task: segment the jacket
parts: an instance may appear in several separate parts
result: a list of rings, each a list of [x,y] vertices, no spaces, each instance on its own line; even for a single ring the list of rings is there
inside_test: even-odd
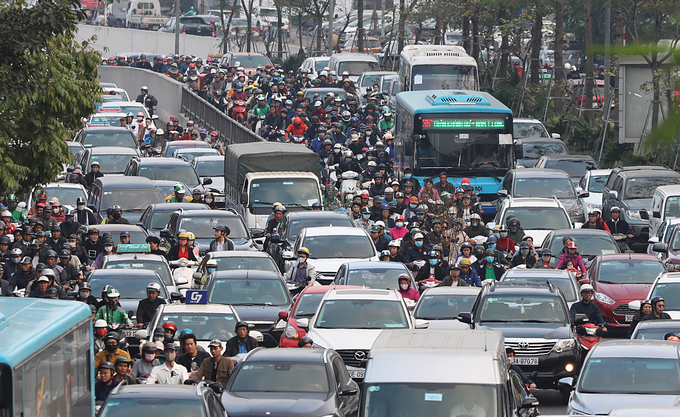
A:
[[[517,253],[512,259],[510,263],[512,267],[518,266],[523,264],[527,266],[527,268],[533,268],[536,263],[536,260],[534,255],[530,253],[529,253],[525,259],[523,259],[521,253],[520,255],[519,250]]]
[[[25,274],[21,269],[16,271],[12,276],[9,282],[9,286],[11,291],[15,289],[22,289],[26,287],[30,281],[36,278],[35,270],[31,267],[29,271]]]
[[[185,367],[190,374],[192,371],[192,361],[191,357],[189,353],[185,353],[178,357],[177,356],[176,362],[181,365]],[[197,350],[194,361],[198,365],[196,366],[200,367],[204,361],[211,358],[211,355],[205,351]]]
[[[592,225],[588,222],[584,223],[581,227],[583,229],[594,229],[605,230],[609,232],[610,232],[610,230],[606,223],[601,219],[598,219],[595,225]]]
[[[428,262],[422,267],[420,268],[415,279],[416,283],[426,280],[430,278],[430,270],[431,266]],[[434,266],[434,276],[435,280],[441,281],[446,278],[447,272],[439,265]]]
[[[216,382],[220,383],[223,388],[225,387],[230,377],[234,370],[234,364],[230,359],[222,358],[217,365],[217,373]],[[200,380],[204,379],[208,380],[212,379],[212,375],[215,364],[215,359],[212,357],[204,359],[198,370],[191,376],[191,379],[196,380]]]
[[[233,357],[239,354],[239,349],[238,342],[239,336],[234,336],[226,342],[225,350],[222,356],[229,357]],[[258,343],[256,339],[248,335],[245,339],[245,347],[248,352],[258,347]]]
[[[217,247],[218,243],[216,238],[210,244],[208,250],[205,252],[213,252],[217,251]],[[226,246],[226,250],[235,250],[235,246],[232,240],[226,238],[225,241]]]
[[[313,284],[316,280],[318,274],[313,266],[307,262],[306,265],[306,271],[307,275],[306,277],[308,284]],[[296,282],[296,277],[299,265],[296,262],[296,265],[289,269],[284,275],[284,280],[288,282]]]
[[[389,241],[387,239],[384,235],[380,235],[378,238],[377,242],[373,242],[375,247],[378,254],[384,250],[388,250]]]
[[[148,324],[151,320],[157,308],[161,305],[166,303],[165,299],[160,297],[156,297],[153,301],[148,298],[143,299],[139,301],[138,305],[137,314],[137,322],[139,323]]]
[[[420,294],[417,290],[410,287],[410,282],[407,290],[403,290],[400,288],[397,290],[404,299],[409,299],[417,302],[420,298]]]
[[[132,324],[125,311],[122,307],[118,306],[113,310],[106,306],[102,306],[98,311],[96,315],[96,319],[102,319],[109,323],[117,323],[130,325]]]
[[[505,271],[505,269],[497,263],[493,263],[493,272],[496,280],[500,280]],[[478,278],[482,281],[483,281],[488,278],[486,276],[487,268],[487,264],[485,260],[482,264],[481,273]]]
[[[105,401],[111,391],[121,383],[114,378],[110,385],[106,385],[101,381],[96,381],[94,389],[95,401]]]
[[[464,280],[468,285],[473,286],[480,287],[482,286],[481,281],[476,271],[472,268],[470,268],[470,272],[466,275],[464,275],[461,271],[461,275],[458,278]]]
[[[423,244],[422,248],[418,248],[414,245],[408,249],[405,255],[406,261],[410,263],[417,260],[427,260],[430,251],[429,246]]]
[[[130,356],[128,352],[118,348],[114,353],[110,353],[105,349],[97,353],[94,358],[94,369],[98,369],[100,365],[104,362],[108,361],[109,362],[114,363],[116,359],[120,357],[124,357],[130,360]]]
[[[587,272],[585,265],[581,257],[577,252],[573,257],[566,253],[561,255],[557,264],[557,269],[565,269],[568,261],[571,260],[576,268],[580,270],[584,274],[588,273]]]
[[[548,264],[546,266],[542,260],[540,260],[534,264],[533,268],[536,269],[556,269],[556,265],[554,260],[551,257],[551,259]]]
[[[440,284],[440,287],[449,286],[453,286],[453,280],[451,276],[449,275],[444,278]],[[459,276],[459,278],[456,285],[454,286],[462,287],[466,286],[470,286],[468,283]]]
[[[166,257],[168,261],[178,260],[179,258],[179,246],[180,245],[176,244],[170,248],[166,254]],[[193,261],[197,261],[197,260],[192,250],[188,249],[187,250],[187,255],[189,260]]]
[[[582,300],[573,304],[570,308],[570,313],[572,324],[575,320],[575,314],[584,314],[588,317],[589,322],[597,325],[606,323],[602,315],[601,311],[597,305],[592,302],[586,304]]]

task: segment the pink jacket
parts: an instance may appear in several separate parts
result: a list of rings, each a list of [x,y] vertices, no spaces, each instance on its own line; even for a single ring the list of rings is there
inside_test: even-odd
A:
[[[390,229],[389,233],[393,240],[394,239],[398,239],[402,238],[408,233],[408,229],[405,227],[397,228],[399,227],[395,227],[391,229]]]
[[[558,269],[565,269],[562,267],[566,267],[567,261],[571,260],[573,263],[575,268],[579,269],[585,275],[587,272],[586,268],[581,256],[577,252],[573,257],[568,254],[569,253],[565,253],[560,256],[560,258],[556,267]]]

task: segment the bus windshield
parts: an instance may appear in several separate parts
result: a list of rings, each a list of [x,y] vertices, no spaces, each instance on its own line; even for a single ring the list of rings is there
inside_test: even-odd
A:
[[[412,72],[412,85],[411,90],[415,91],[430,90],[458,89],[467,90],[478,90],[477,79],[476,75],[477,71],[475,67],[467,65],[423,65],[413,67]]]
[[[425,130],[423,139],[416,143],[415,152],[419,167],[424,169],[449,168],[464,170],[475,168],[488,170],[503,169],[509,169],[512,165],[512,156],[507,146],[499,146],[498,133],[484,132],[475,132],[463,133],[447,131],[431,131]]]

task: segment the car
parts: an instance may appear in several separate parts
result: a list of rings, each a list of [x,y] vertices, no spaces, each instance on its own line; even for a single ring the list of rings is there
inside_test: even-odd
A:
[[[286,271],[292,266],[297,256],[297,250],[302,247],[306,247],[310,252],[308,263],[314,267],[319,275],[316,281],[325,285],[333,281],[338,270],[343,263],[351,261],[379,261],[375,246],[367,232],[361,228],[340,226],[336,227],[330,226],[318,227],[305,228],[301,230],[291,250],[281,254],[286,263]]]
[[[220,68],[226,68],[231,66],[235,66],[236,62],[240,64],[248,75],[254,74],[258,66],[265,67],[272,64],[269,58],[265,55],[261,53],[249,52],[227,52],[220,58]],[[253,23],[252,27],[253,33],[257,33],[255,29],[257,29]],[[239,19],[233,19],[232,26],[234,25],[234,21]],[[245,29],[240,32],[245,34]]]
[[[676,403],[675,405],[669,406],[658,406],[654,405],[646,406],[635,406],[617,407],[611,410],[608,415],[613,416],[618,416],[635,417],[644,415],[646,417],[674,417],[677,415],[680,404]]]
[[[277,347],[285,324],[279,318],[279,313],[290,309],[292,302],[290,295],[279,273],[275,272],[258,270],[232,270],[230,271],[217,271],[212,274],[206,286],[208,297],[208,302],[212,304],[224,304],[233,306],[238,313],[241,319],[254,326],[253,329],[261,332],[264,336],[263,345],[269,347]]]
[[[660,260],[664,261],[669,258],[671,237],[675,238],[674,231],[680,223],[680,218],[674,218],[672,219],[668,219],[661,223],[656,232],[656,236],[651,236],[648,242],[647,253],[657,256]],[[665,264],[668,271],[674,271],[677,264],[669,262]],[[674,247],[680,249],[680,235],[677,236],[678,241],[674,243]],[[663,245],[656,246],[656,251],[655,246],[658,242]]]
[[[513,121],[513,139],[536,138],[550,138],[551,136],[543,124],[539,120],[535,119],[515,118]],[[559,135],[557,135],[552,137],[559,138]]]
[[[85,148],[80,143],[72,141],[65,141],[69,150],[69,153],[74,157],[79,152],[83,150]]]
[[[131,130],[126,127],[107,127],[89,126],[80,130],[76,135],[73,140],[79,143],[85,148],[89,148],[103,146],[112,147],[110,146],[122,147],[126,147],[134,149],[138,149],[138,144]]]
[[[526,235],[532,237],[536,243],[542,242],[550,230],[565,229],[573,228],[569,214],[562,204],[558,199],[540,198],[515,198],[504,200],[494,219],[495,224],[505,225],[511,216],[518,219]],[[522,242],[514,242],[518,245]]]
[[[209,187],[206,187],[207,191],[212,192],[215,204],[219,207],[224,208],[226,199],[225,194],[224,169],[224,157],[220,155],[205,155],[194,157],[191,163],[198,174],[202,182],[207,178],[211,178],[212,182]]]
[[[584,155],[547,155],[542,157],[535,163],[535,168],[545,168],[562,170],[568,173],[574,185],[578,185],[581,180],[587,171],[600,168],[592,157]]]
[[[277,263],[281,270],[285,272],[285,261],[283,257],[283,252],[290,251],[294,245],[298,235],[302,229],[310,227],[333,226],[354,227],[354,224],[347,214],[333,211],[305,211],[287,211],[284,215],[265,249]]]
[[[611,208],[617,205],[621,210],[621,219],[625,220],[632,228],[634,236],[631,247],[647,245],[649,237],[649,220],[650,214],[648,210],[651,206],[652,198],[657,187],[664,185],[680,184],[680,174],[665,167],[648,165],[650,166],[638,166],[618,167],[613,169],[606,183],[603,191],[602,212],[603,219],[607,221],[611,218],[610,213]]]
[[[134,101],[118,101],[113,102],[108,102],[103,104],[99,107],[98,112],[102,113],[107,112],[116,112],[128,114],[128,113],[132,113],[136,116],[139,112],[143,113],[145,119],[152,116],[149,113],[147,108],[141,103]],[[116,98],[119,96],[113,96],[109,95],[103,97],[107,98]]]
[[[618,245],[609,232],[597,229],[562,229],[560,230],[550,231],[540,246],[542,248],[547,248],[551,250],[552,256],[557,262],[565,250],[562,239],[567,236],[571,237],[577,244],[577,251],[583,258],[584,264],[588,265],[596,256],[610,254],[621,253]]]
[[[187,185],[177,181],[169,180],[152,180],[152,181],[163,197],[164,201],[168,200],[174,196],[174,189],[176,185],[180,184],[185,190],[185,196],[191,201],[193,201],[191,194],[193,190]]]
[[[586,218],[583,212],[581,199],[588,197],[588,192],[577,192],[567,173],[561,170],[530,168],[509,170],[503,178],[498,194],[500,198],[498,204],[499,209],[503,199],[511,198],[530,197],[550,198],[557,197],[566,209],[573,224],[579,222],[584,223]]]
[[[130,98],[126,90],[122,88],[114,87],[105,88],[102,84],[99,85],[102,85],[102,89],[104,90],[103,95],[115,95],[120,96],[123,100],[121,101],[126,101],[126,102],[130,101]]]
[[[321,56],[317,57],[310,57],[306,59],[302,64],[300,68],[309,71],[309,79],[314,79],[318,78],[318,74],[328,65],[330,58],[329,56]]]
[[[395,75],[387,74],[389,75],[384,75],[379,78],[378,84],[380,87],[380,92],[385,93],[389,93],[389,88],[390,82],[394,79],[398,79],[398,75],[399,74]]]
[[[659,275],[654,282],[648,294],[644,299],[648,299],[650,300],[655,297],[662,297],[665,301],[665,307],[664,312],[668,314],[672,319],[680,319],[680,273],[676,272],[666,272]],[[635,311],[639,311],[640,307],[640,301],[638,300],[629,303],[629,308]]]
[[[637,312],[628,307],[629,302],[642,299],[648,294],[651,287],[658,276],[665,271],[663,264],[653,255],[643,254],[624,253],[620,254],[600,255],[593,260],[588,269],[588,279],[595,290],[594,303],[600,308],[609,331],[628,334],[630,324]]]
[[[481,289],[478,287],[471,287],[445,286],[426,289],[422,294],[413,311],[413,317],[416,319],[428,320],[429,324],[428,329],[469,329],[469,325],[458,320],[458,313],[471,311],[473,305]]]
[[[208,249],[210,244],[214,238],[214,226],[221,225],[228,227],[230,231],[228,238],[234,242],[235,250],[257,250],[252,238],[264,237],[264,231],[260,229],[253,229],[252,235],[245,225],[242,218],[233,211],[226,210],[195,210],[181,210],[172,213],[168,222],[168,228],[160,233],[161,238],[166,240],[169,244],[174,244],[178,235],[182,229],[194,233],[196,238],[195,245],[199,250],[202,257]]]
[[[545,155],[568,155],[569,151],[563,141],[560,139],[545,137],[527,137],[525,138],[515,139],[515,165],[527,168],[534,167],[539,158]]]
[[[597,343],[586,357],[582,371],[577,380],[573,377],[568,377],[561,381],[562,386],[573,388],[566,413],[582,415],[608,414],[613,408],[627,406],[667,406],[674,405],[680,392],[680,352],[677,342],[650,340],[613,340]]]
[[[375,37],[365,36],[363,42],[364,48],[364,52],[370,54],[378,54],[383,52],[383,49],[379,39]],[[358,46],[358,42],[356,37],[352,37],[346,39],[342,47],[342,52],[359,52]]]
[[[52,182],[44,185],[35,187],[30,194],[27,203],[27,208],[29,209],[37,203],[37,197],[38,193],[43,192],[47,195],[47,201],[55,197],[59,199],[59,201],[62,205],[75,206],[78,198],[87,199],[87,190],[80,184],[56,182]]]
[[[158,203],[154,204],[150,204],[143,212],[137,224],[142,227],[151,235],[160,236],[160,231],[167,228],[168,222],[170,220],[171,214],[181,209],[184,210],[209,210],[208,206],[204,204],[188,203]]]
[[[205,21],[201,16],[180,16],[179,27],[181,33],[202,36],[213,36],[215,33],[215,26]],[[165,24],[161,25],[157,32],[175,33],[176,25],[176,17],[172,16]]]
[[[640,339],[661,340],[665,340],[665,335],[669,333],[680,334],[680,320],[671,320],[664,319],[660,320],[647,320],[639,322],[629,339]]]
[[[179,291],[178,286],[185,286],[189,282],[175,282],[172,275],[169,264],[164,256],[146,253],[122,253],[105,256],[102,260],[102,263],[99,269],[105,269],[126,270],[130,272],[142,269],[156,272],[164,283],[169,293]]]
[[[151,180],[169,180],[182,183],[191,188],[189,190],[185,190],[187,195],[191,194],[191,190],[197,188],[202,191],[204,186],[213,183],[210,179],[201,180],[192,165],[187,161],[174,158],[132,158],[125,170],[125,175],[135,177],[145,177]]]
[[[680,271],[680,236],[677,225],[680,224],[676,219],[671,219],[667,227],[668,231],[663,241],[652,244],[651,247],[652,252],[663,262],[667,271],[671,272]],[[657,239],[650,238],[650,242]]]
[[[338,417],[349,417],[357,415],[360,400],[358,384],[351,379],[339,354],[331,349],[269,349],[257,348],[252,351],[237,365],[222,395],[222,404],[230,417],[247,417],[259,415],[314,416],[332,415]]]
[[[369,262],[359,261],[345,263],[341,265],[334,279],[333,285],[351,285],[377,289],[398,289],[398,279],[400,275],[405,274],[411,277],[411,288],[418,288],[410,270],[403,264],[399,262]]]
[[[549,281],[554,285],[558,287],[568,306],[569,307],[576,302],[580,301],[580,284],[571,273],[565,270],[551,269],[532,269],[520,267],[516,267],[506,271],[499,281],[503,282],[534,283],[545,283]]]
[[[376,58],[372,55],[361,53],[336,53],[331,56],[328,66],[330,70],[339,75],[345,71],[349,71],[350,78],[353,82],[357,82],[360,75],[365,72],[370,71],[380,71],[380,67]]]
[[[199,156],[205,156],[220,155],[216,149],[208,148],[207,149],[201,148],[180,148],[173,153],[172,157],[179,158],[191,163],[193,159]],[[222,156],[222,160],[224,159]]]
[[[532,379],[540,389],[557,389],[560,378],[576,376],[581,357],[580,346],[577,342],[566,301],[558,287],[549,281],[545,284],[512,282],[494,282],[483,287],[470,312],[459,314],[459,319],[475,330],[497,330],[503,332],[506,346],[514,349],[516,356],[514,361],[527,375],[537,371],[537,377]]]
[[[91,115],[85,126],[95,127],[97,126],[101,127],[116,126],[120,126],[120,119],[126,117],[126,113],[118,112],[105,112],[101,113],[95,113]]]
[[[80,165],[84,175],[91,171],[91,164],[96,161],[100,164],[100,172],[105,175],[122,175],[131,158],[140,156],[139,152],[136,148],[122,147],[113,147],[101,146],[103,147],[88,148],[78,153],[75,158],[75,165]]]
[[[360,76],[356,86],[360,89],[359,90],[360,97],[365,94],[368,87],[372,88],[376,83],[381,87],[380,81],[381,77],[386,76],[398,76],[397,72],[391,71],[374,71],[370,72],[365,72]],[[355,40],[348,40],[346,44],[354,42],[354,46],[356,49],[356,44]]]
[[[208,279],[207,272],[207,262],[211,260],[217,261],[217,266],[216,270],[220,271],[247,270],[260,270],[281,273],[272,258],[266,253],[258,251],[216,251],[206,253],[197,268],[193,278],[199,282],[194,281],[195,286],[201,288],[206,284]]]
[[[198,140],[193,141],[191,140],[179,140],[175,141],[168,141],[164,146],[162,154],[163,157],[168,157],[172,156],[174,152],[178,149],[187,148],[210,148],[210,144],[204,141]]]
[[[212,387],[205,382],[199,382],[198,385],[169,385],[147,384],[120,384],[112,390],[98,413],[98,417],[127,417],[136,412],[141,407],[161,414],[157,415],[192,415],[210,417],[223,417],[227,415],[219,398]]]
[[[118,88],[116,84],[115,83],[107,82],[103,82],[99,81],[100,87],[103,89]]]
[[[141,177],[109,176],[97,178],[92,185],[88,198],[88,206],[100,220],[107,218],[107,210],[115,205],[120,206],[123,212],[123,217],[130,221],[131,224],[135,224],[148,205],[163,202],[161,194],[151,180]]]
[[[110,233],[115,245],[120,244],[120,233],[124,231],[130,234],[130,244],[145,244],[148,234],[145,229],[144,229],[138,225],[132,224],[96,224],[88,227],[96,227],[100,234],[101,235],[106,232]]]
[[[319,100],[321,100],[329,93],[333,93],[337,97],[341,97],[344,101],[348,95],[343,89],[331,87],[326,87],[322,88],[308,88],[304,90],[304,98],[310,98],[311,101],[316,96],[320,97]]]
[[[610,169],[594,169],[586,172],[579,182],[578,187],[583,191],[588,192],[589,196],[585,198],[582,198],[584,213],[587,213],[593,210],[602,210],[602,197],[605,184],[612,170]]]
[[[649,211],[653,214],[649,219],[650,235],[654,235],[662,222],[668,219],[680,218],[680,185],[658,186],[654,193]]]

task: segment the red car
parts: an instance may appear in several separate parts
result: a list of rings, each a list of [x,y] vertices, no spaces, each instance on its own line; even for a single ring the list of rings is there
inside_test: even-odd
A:
[[[358,286],[347,286],[326,285],[322,286],[313,286],[305,288],[296,299],[291,308],[291,313],[285,312],[278,313],[280,318],[287,321],[284,331],[280,337],[280,348],[292,347],[297,348],[299,339],[305,336],[306,331],[297,326],[297,320],[303,318],[310,318],[315,314],[320,303],[325,293],[337,287],[341,287],[345,289],[354,288],[362,288]]]
[[[602,312],[608,328],[622,331],[627,331],[631,321],[637,312],[628,307],[629,301],[641,300],[646,298],[654,281],[659,274],[665,271],[663,264],[654,255],[632,253],[601,255],[594,259],[588,271],[588,277],[595,290],[594,300]]]

